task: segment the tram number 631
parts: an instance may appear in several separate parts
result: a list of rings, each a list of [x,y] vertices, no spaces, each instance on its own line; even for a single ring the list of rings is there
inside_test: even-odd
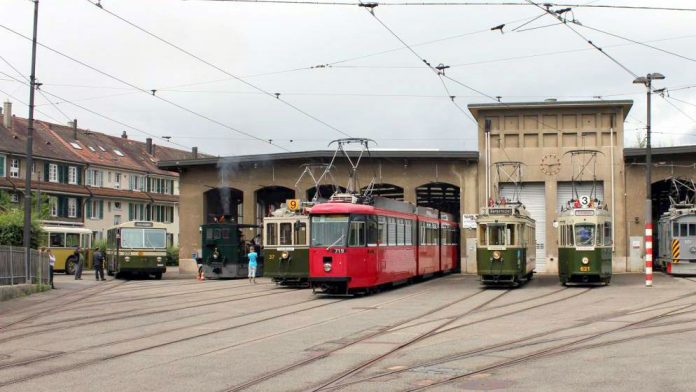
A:
[[[590,266],[580,266],[580,272],[590,272]]]

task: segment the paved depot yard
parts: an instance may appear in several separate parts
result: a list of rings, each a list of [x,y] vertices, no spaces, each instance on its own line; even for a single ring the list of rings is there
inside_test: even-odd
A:
[[[641,275],[616,275],[610,287],[561,287],[554,276],[537,276],[528,286],[512,290],[498,289],[482,290],[474,276],[451,275],[370,296],[346,299],[313,296],[311,290],[279,289],[264,279],[254,286],[244,280],[199,282],[169,274],[162,281],[146,280],[95,282],[89,273],[79,283],[63,275],[56,276],[58,290],[0,303],[0,391],[240,391],[329,391],[498,390],[537,391],[586,390],[637,391],[641,390],[688,391],[696,390],[696,311],[696,280],[673,278],[657,274],[654,288],[644,288]]]

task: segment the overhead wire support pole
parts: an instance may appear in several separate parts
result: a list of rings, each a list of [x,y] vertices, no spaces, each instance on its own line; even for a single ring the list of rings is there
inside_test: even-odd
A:
[[[29,88],[29,106],[27,132],[26,149],[25,181],[24,202],[24,215],[23,244],[25,248],[25,283],[30,283],[30,262],[31,252],[32,204],[31,189],[33,157],[34,105],[35,107],[36,62],[37,42],[38,20],[39,0],[33,0],[34,4],[33,30],[31,68]]]

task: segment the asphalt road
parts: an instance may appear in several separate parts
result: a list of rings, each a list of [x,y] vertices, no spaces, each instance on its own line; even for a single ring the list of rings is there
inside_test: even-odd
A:
[[[278,288],[263,278],[254,286],[243,280],[201,282],[169,274],[162,280],[113,280],[98,282],[88,273],[81,282],[60,274],[56,278],[57,290],[0,303],[0,391],[256,391],[440,391],[483,390],[528,391],[694,391],[696,387],[692,371],[696,368],[696,280],[656,275],[654,288],[644,288],[642,275],[615,275],[610,287],[562,287],[555,276],[539,276],[519,289],[482,289],[474,276],[451,275],[364,297],[350,298],[316,296],[309,290]]]

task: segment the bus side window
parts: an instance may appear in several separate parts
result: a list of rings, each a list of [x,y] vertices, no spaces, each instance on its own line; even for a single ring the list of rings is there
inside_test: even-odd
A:
[[[65,233],[50,233],[50,246],[53,247],[65,247]]]
[[[66,233],[66,246],[69,247],[74,247],[83,246],[80,242],[80,234],[76,233]]]

